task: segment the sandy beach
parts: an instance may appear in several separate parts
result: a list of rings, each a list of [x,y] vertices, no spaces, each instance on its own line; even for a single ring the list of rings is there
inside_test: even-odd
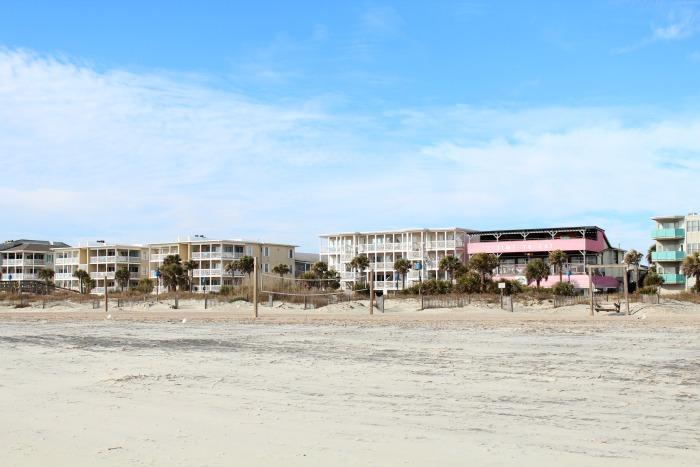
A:
[[[351,302],[307,311],[295,305],[260,306],[260,319],[252,321],[252,307],[248,303],[222,304],[205,311],[198,302],[184,302],[180,310],[172,310],[167,303],[101,311],[88,305],[62,304],[45,309],[0,307],[0,414],[4,427],[0,435],[4,465],[23,466],[58,465],[471,465],[697,465],[700,449],[700,306],[687,304],[633,305],[631,316],[604,313],[590,319],[585,305],[554,309],[543,306],[520,306],[511,314],[493,306],[477,305],[459,309],[418,311],[415,301],[388,301],[386,312],[368,316],[367,302]]]

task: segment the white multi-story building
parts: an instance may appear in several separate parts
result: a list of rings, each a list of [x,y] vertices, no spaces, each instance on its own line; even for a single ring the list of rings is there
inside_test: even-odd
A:
[[[52,250],[53,247],[69,246],[64,243],[38,240],[22,240],[7,241],[0,245],[0,281],[9,281],[39,280],[38,275],[39,270],[44,269],[53,269],[54,265],[54,256]]]
[[[53,248],[55,273],[54,280],[56,286],[79,290],[79,280],[73,276],[76,270],[80,269],[89,273],[90,278],[94,280],[96,285],[90,292],[97,294],[103,294],[106,286],[111,290],[119,289],[115,279],[115,274],[118,269],[125,268],[130,271],[130,286],[135,286],[141,278],[146,277],[147,266],[146,255],[147,249],[139,245],[106,244],[101,242],[74,247]]]
[[[664,278],[664,284],[659,288],[662,293],[678,292],[691,289],[695,283],[695,278],[687,278],[682,274],[681,265],[686,256],[695,252],[700,252],[700,215],[692,213],[685,216],[681,215],[661,216],[652,218],[656,225],[652,232],[652,238],[655,242],[655,250],[652,254],[652,261],[656,267],[657,272]]]
[[[320,255],[322,260],[339,273],[341,285],[349,289],[356,282],[369,280],[370,271],[374,273],[375,288],[385,290],[401,290],[403,282],[394,269],[394,262],[400,258],[405,258],[413,264],[420,263],[422,269],[413,269],[407,274],[406,281],[407,288],[421,279],[446,278],[446,273],[439,271],[439,261],[447,255],[455,256],[464,262],[466,258],[467,235],[473,230],[453,227],[438,229],[410,229],[390,231],[362,232],[350,232],[321,235]],[[361,274],[349,265],[353,258],[364,253],[369,259],[369,268]]]
[[[244,276],[241,272],[237,271],[233,273],[226,271],[226,266],[236,260],[244,256],[256,257],[261,273],[270,273],[276,265],[285,264],[289,267],[291,276],[294,274],[295,260],[295,246],[287,244],[267,243],[240,239],[236,240],[230,240],[210,239],[200,236],[193,239],[181,240],[163,243],[155,243],[147,245],[148,257],[148,275],[153,279],[157,279],[156,272],[167,256],[178,254],[182,262],[195,261],[195,268],[191,271],[192,279],[192,291],[197,292],[218,292],[222,285],[230,285],[240,282]],[[161,284],[161,291],[165,290]]]

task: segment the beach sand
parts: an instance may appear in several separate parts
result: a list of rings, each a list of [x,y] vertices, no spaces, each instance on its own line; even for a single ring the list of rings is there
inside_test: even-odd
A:
[[[620,466],[697,465],[700,454],[700,306],[673,302],[659,306],[633,304],[631,316],[604,313],[590,319],[586,305],[553,309],[544,305],[516,306],[514,314],[480,304],[453,310],[418,311],[415,300],[388,300],[386,312],[368,316],[367,302],[351,302],[307,311],[291,305],[260,306],[260,319],[252,321],[252,307],[248,303],[222,304],[204,312],[201,302],[182,302],[182,309],[171,310],[168,303],[99,311],[87,305],[63,304],[48,308],[0,309],[0,402],[2,466],[162,465],[173,466],[210,465],[541,465]]]

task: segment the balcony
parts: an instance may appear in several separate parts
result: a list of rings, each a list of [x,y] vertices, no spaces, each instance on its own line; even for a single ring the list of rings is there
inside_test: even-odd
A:
[[[686,253],[683,251],[657,251],[652,253],[652,261],[682,261],[686,257]]]
[[[114,279],[115,277],[115,272],[113,271],[109,271],[107,272],[90,272],[90,277],[93,279],[105,279],[103,278],[110,279]]]
[[[651,237],[654,239],[677,239],[685,237],[685,229],[665,228],[667,229],[658,229],[652,230]]]
[[[671,274],[663,273],[659,275],[664,279],[664,284],[685,284],[686,280],[685,276],[681,274]]]
[[[393,262],[373,262],[375,263],[370,263],[370,269],[379,270],[393,270]]]
[[[72,273],[56,273],[54,277],[55,280],[73,280],[74,278]]]
[[[355,272],[340,272],[339,275],[341,280],[351,281],[352,280],[356,280],[359,276],[360,275]]]
[[[195,269],[191,272],[193,272],[193,277],[201,277],[220,276],[223,274],[223,270],[219,268],[216,268],[212,269]]]
[[[79,258],[77,257],[69,257],[67,258],[56,258],[55,261],[55,265],[63,265],[78,264],[79,262]]]
[[[439,241],[431,241],[427,242],[427,249],[454,249],[457,244],[454,240],[443,240]]]

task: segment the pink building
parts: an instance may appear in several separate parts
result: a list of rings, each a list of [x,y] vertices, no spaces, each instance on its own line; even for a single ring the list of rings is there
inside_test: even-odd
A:
[[[494,272],[494,277],[520,280],[525,283],[524,273],[527,262],[538,258],[545,261],[552,250],[563,250],[568,258],[564,268],[564,281],[569,281],[579,289],[588,289],[588,277],[586,273],[586,265],[600,265],[592,280],[596,288],[606,290],[618,289],[621,279],[621,272],[611,268],[605,268],[605,264],[618,264],[622,262],[624,251],[611,246],[603,229],[595,226],[584,226],[580,227],[564,227],[486,231],[473,232],[468,235],[466,254],[470,256],[479,253],[495,254],[499,259],[499,265]],[[549,287],[559,282],[559,274],[552,269],[548,280],[541,285]]]

